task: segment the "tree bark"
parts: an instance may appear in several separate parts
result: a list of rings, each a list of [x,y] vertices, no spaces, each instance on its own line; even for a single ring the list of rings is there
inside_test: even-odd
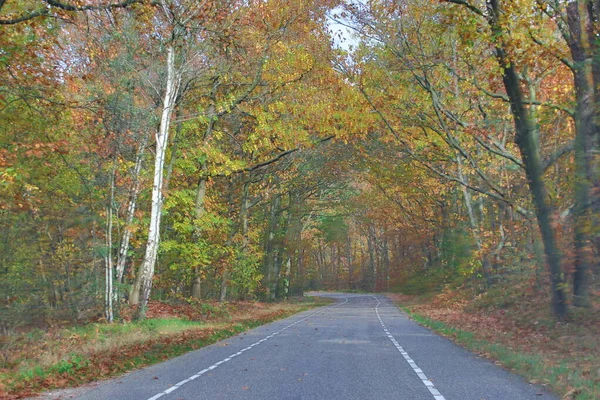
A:
[[[133,222],[137,205],[137,201],[140,190],[140,177],[145,150],[149,135],[145,135],[145,138],[139,148],[136,157],[133,173],[133,184],[127,209],[125,224],[118,255],[116,268],[117,276],[117,282],[122,283],[127,261],[127,254],[129,250],[129,245],[132,235],[131,226]]]
[[[160,126],[156,136],[156,149],[152,195],[152,205],[146,250],[141,270],[140,283],[140,301],[136,316],[139,320],[145,318],[146,310],[151,291],[160,238],[161,210],[162,212],[163,196],[162,192],[165,157],[168,141],[170,123],[181,78],[176,69],[174,43],[169,43],[167,49],[167,79],[162,109]]]
[[[107,214],[106,232],[105,277],[105,317],[108,323],[112,323],[114,318],[113,302],[114,294],[113,284],[114,280],[113,274],[114,268],[113,264],[112,247],[113,214],[113,210],[115,191],[115,179],[116,169],[114,165],[113,166],[110,179],[110,195],[106,210]]]
[[[194,206],[194,216],[197,221],[205,214],[205,200],[207,189],[207,181],[205,176],[201,176],[196,190],[196,196]],[[191,298],[201,299],[202,266],[196,265],[194,269],[194,276],[190,292]],[[196,225],[191,239],[195,241],[200,237],[199,227]],[[206,165],[202,165],[202,171],[205,171]]]
[[[371,226],[369,226],[368,231],[367,240],[369,260],[368,265],[365,276],[365,290],[369,291],[373,291],[375,284],[376,271],[375,258],[375,247],[374,228]]]
[[[552,210],[548,202],[547,192],[544,180],[535,125],[531,119],[523,100],[523,95],[514,63],[507,54],[503,28],[501,26],[499,19],[501,12],[498,0],[488,0],[488,6],[490,13],[489,21],[493,36],[496,41],[496,57],[502,70],[503,83],[509,99],[515,127],[515,136],[514,141],[520,152],[535,207],[538,224],[542,237],[547,264],[550,270],[552,298],[551,302],[553,313],[557,319],[563,319],[568,311],[564,289],[564,280],[562,274],[561,260],[551,219]]]
[[[351,248],[352,243],[349,234],[346,240],[345,247],[345,249],[346,257],[348,265],[348,289],[353,289],[353,279],[354,269],[352,253],[352,246]]]
[[[225,245],[226,250],[233,245],[233,240],[236,232],[238,228],[237,223],[234,223],[233,218],[235,206],[233,199],[234,183],[233,178],[229,177],[228,188],[227,204],[229,205],[228,210],[228,216],[232,219],[227,239]],[[225,302],[227,297],[227,293],[229,277],[231,273],[230,266],[226,263],[224,267],[223,271],[221,275],[221,280],[219,302]]]
[[[389,292],[390,290],[390,261],[389,250],[388,239],[385,233],[383,237],[382,248],[382,263],[385,282],[385,290]]]
[[[202,282],[201,277],[199,273],[196,273],[195,277],[193,279],[190,294],[191,297],[197,299],[201,299],[202,297]]]
[[[225,302],[227,297],[227,288],[229,276],[230,272],[226,267],[222,274],[221,279],[220,292],[219,301],[221,302]]]
[[[575,147],[575,187],[574,238],[575,254],[573,280],[574,306],[590,307],[589,292],[589,273],[591,262],[591,233],[590,218],[592,217],[590,200],[593,179],[596,174],[593,167],[593,153],[595,149],[595,137],[597,133],[597,128],[595,120],[595,101],[593,66],[593,53],[589,35],[592,29],[587,10],[587,1],[578,1],[567,4],[567,20],[570,35],[566,39],[571,52],[574,64],[574,82],[576,93],[576,103],[575,124],[576,128]]]
[[[272,300],[275,298],[276,280],[275,274],[277,261],[277,253],[275,242],[276,231],[278,227],[277,215],[280,207],[280,194],[275,193],[271,202],[269,220],[268,219],[267,236],[265,246],[264,262],[263,263],[264,276],[263,283],[266,290],[266,295],[267,299]]]

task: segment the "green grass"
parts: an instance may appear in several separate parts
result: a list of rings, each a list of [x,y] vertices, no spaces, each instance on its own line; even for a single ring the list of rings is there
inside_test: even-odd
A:
[[[464,347],[486,356],[501,363],[505,367],[525,377],[533,383],[545,385],[555,391],[576,400],[597,400],[600,396],[600,383],[588,376],[584,376],[578,371],[574,371],[566,362],[555,365],[550,365],[539,355],[515,351],[503,345],[478,339],[472,333],[452,327],[442,322],[425,317],[414,312],[408,307],[401,307],[414,321],[453,340]]]
[[[111,324],[101,323],[94,323],[82,326],[73,327],[65,329],[66,335],[75,335],[84,338],[93,338],[104,339],[112,337],[116,335],[128,334],[134,332],[146,332],[150,333],[161,332],[177,332],[199,327],[207,323],[179,318],[158,318],[156,319],[150,319],[125,323],[115,323]]]

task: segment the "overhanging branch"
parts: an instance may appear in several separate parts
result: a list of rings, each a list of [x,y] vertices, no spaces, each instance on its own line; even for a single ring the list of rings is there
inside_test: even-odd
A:
[[[234,170],[227,174],[223,173],[213,174],[208,174],[207,177],[224,177],[232,174],[236,174],[248,172],[252,172],[270,165],[275,163],[287,156],[301,150],[301,147],[297,147],[292,149],[284,151],[278,154],[272,158],[263,162],[255,164],[251,166]],[[319,140],[316,144],[320,144],[332,140],[336,136],[332,135],[325,138]]]
[[[78,6],[55,0],[42,0],[46,7],[40,7],[39,9],[15,15],[0,16],[0,25],[13,25],[17,24],[40,17],[50,16],[52,9],[57,9],[65,11],[74,12],[115,9],[120,8],[125,8],[133,4],[146,2],[146,0],[126,0],[116,3],[111,3],[104,5],[90,5]],[[0,11],[6,3],[6,0],[0,0]]]

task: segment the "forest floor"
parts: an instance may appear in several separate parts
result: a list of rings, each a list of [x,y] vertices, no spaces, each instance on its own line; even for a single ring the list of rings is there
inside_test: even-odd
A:
[[[587,309],[576,309],[572,306],[569,318],[564,322],[556,322],[550,312],[548,295],[525,284],[513,284],[495,287],[484,293],[477,295],[471,290],[464,288],[445,290],[438,295],[412,296],[397,294],[388,294],[390,298],[416,321],[466,347],[527,378],[530,382],[546,386],[567,400],[585,400],[600,399],[600,304],[598,293],[594,293],[593,306]]]
[[[184,304],[175,305],[158,302],[150,302],[146,321],[130,322],[131,310],[124,310],[122,322],[110,324],[100,322],[45,330],[33,329],[8,336],[0,336],[0,399],[16,399],[28,397],[49,389],[72,387],[111,377],[174,357],[245,331],[254,327],[330,302],[326,299],[303,298],[277,303],[248,302]]]

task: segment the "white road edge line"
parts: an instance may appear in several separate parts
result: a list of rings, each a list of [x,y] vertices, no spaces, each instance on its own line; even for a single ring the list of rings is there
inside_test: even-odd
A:
[[[315,312],[282,328],[279,330],[252,344],[245,348],[227,357],[187,378],[177,383],[165,390],[149,398],[148,400],[156,400],[176,390],[185,384],[193,380],[225,363],[258,345],[288,329],[293,326],[314,316],[329,309],[340,306],[348,302],[348,297],[343,302],[330,306],[322,308]],[[442,397],[440,400],[444,400]]]
[[[444,396],[436,389],[433,383],[429,379],[417,365],[389,331],[387,327],[383,321],[381,317],[378,309],[381,303],[379,299],[375,296],[371,296],[377,301],[377,306],[376,304],[375,310],[377,317],[386,335],[408,363],[416,374],[426,387],[433,396],[435,400],[445,400]]]

